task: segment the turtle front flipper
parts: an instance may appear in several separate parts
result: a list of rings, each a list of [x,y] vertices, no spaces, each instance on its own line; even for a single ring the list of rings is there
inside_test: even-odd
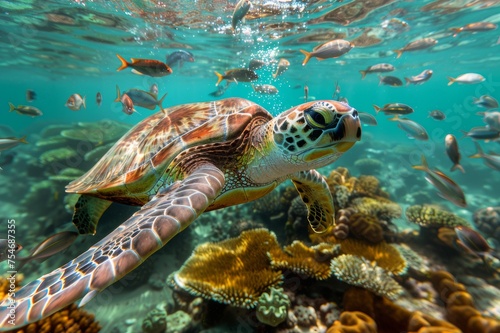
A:
[[[0,331],[11,330],[41,319],[81,299],[80,305],[85,304],[99,292],[118,280],[137,267],[148,257],[165,245],[168,241],[185,228],[214,201],[221,191],[225,183],[224,174],[213,165],[203,165],[183,180],[175,183],[159,193],[146,205],[106,237],[75,259],[50,273],[28,284],[15,293],[15,299],[6,299],[0,305]]]
[[[111,201],[105,200],[87,195],[82,194],[78,199],[75,205],[74,210],[72,221],[78,230],[79,234],[90,234],[94,235],[96,231],[97,224],[102,215],[111,204]]]
[[[307,171],[302,171],[294,174],[291,178],[302,200],[306,204],[308,211],[308,220],[313,231],[317,233],[324,232],[330,226],[334,224],[334,212],[333,199],[326,182],[323,176],[315,170],[311,170]]]

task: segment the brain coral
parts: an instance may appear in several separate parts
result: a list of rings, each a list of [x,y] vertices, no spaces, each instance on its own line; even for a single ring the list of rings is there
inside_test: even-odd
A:
[[[363,258],[355,255],[345,254],[333,259],[331,264],[332,272],[338,279],[351,285],[360,287],[368,290],[380,296],[386,297],[390,299],[395,299],[402,291],[401,286],[394,280],[390,276],[385,270]]]
[[[239,307],[254,308],[258,303],[259,297],[270,288],[278,286],[282,281],[282,272],[271,269],[270,261],[266,253],[272,250],[281,250],[274,234],[265,229],[254,229],[242,232],[240,236],[216,243],[205,243],[196,248],[191,256],[184,264],[179,271],[173,274],[168,280],[193,295]]]
[[[258,320],[263,323],[274,327],[278,325],[283,322],[287,318],[288,310],[291,304],[288,296],[284,293],[282,288],[277,288],[271,287],[269,293],[264,293],[259,297],[256,315]]]

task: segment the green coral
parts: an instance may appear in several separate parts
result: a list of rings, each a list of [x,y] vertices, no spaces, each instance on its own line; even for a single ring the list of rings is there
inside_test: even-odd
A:
[[[386,297],[390,299],[395,299],[402,291],[401,286],[382,268],[364,258],[355,255],[345,254],[332,260],[331,265],[332,273],[340,280],[345,282],[350,285],[357,286],[368,290],[380,296]]]
[[[256,315],[258,320],[263,323],[271,326],[275,327],[284,321],[287,317],[288,310],[291,304],[289,298],[284,292],[282,288],[277,288],[271,287],[269,293],[264,293],[259,297]]]

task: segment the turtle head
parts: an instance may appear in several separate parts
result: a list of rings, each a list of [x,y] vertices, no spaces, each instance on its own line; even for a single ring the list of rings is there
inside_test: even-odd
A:
[[[302,104],[284,112],[277,117],[273,127],[274,142],[282,152],[291,162],[309,164],[313,167],[319,167],[331,163],[361,139],[361,126],[357,111],[345,103],[331,100],[321,100]]]

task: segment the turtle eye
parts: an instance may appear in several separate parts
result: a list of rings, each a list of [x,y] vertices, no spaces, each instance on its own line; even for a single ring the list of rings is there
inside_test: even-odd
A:
[[[333,105],[329,104],[329,105],[320,104],[318,103],[305,110],[305,117],[307,122],[311,127],[316,128],[323,129],[328,127],[333,124],[334,120],[336,119],[334,109],[332,111]]]

